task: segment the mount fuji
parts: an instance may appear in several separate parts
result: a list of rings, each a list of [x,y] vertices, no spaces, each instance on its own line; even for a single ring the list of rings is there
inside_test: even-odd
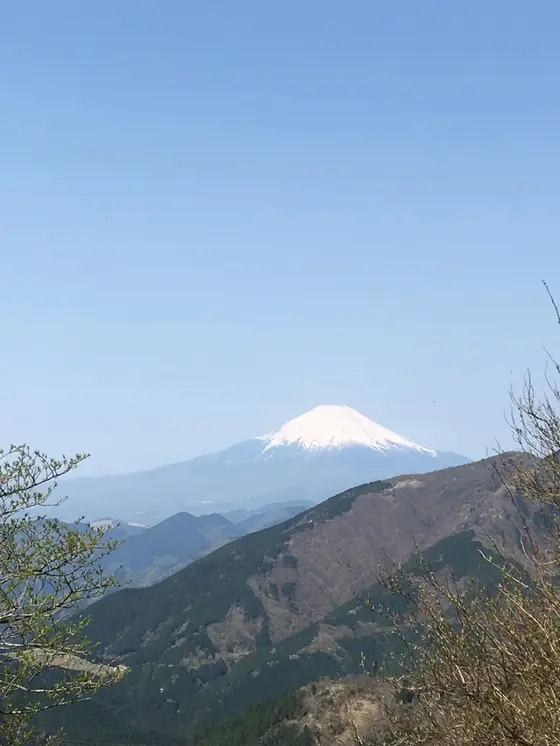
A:
[[[392,449],[408,450],[422,453],[437,457],[436,452],[414,443],[374,422],[347,405],[321,405],[302,415],[291,420],[278,430],[257,439],[266,443],[262,453],[272,452],[276,449],[295,445],[304,451],[340,450],[350,447],[363,447],[374,450],[386,452]]]
[[[126,475],[66,480],[61,488],[70,499],[57,509],[57,514],[64,519],[74,519],[79,515],[91,519],[106,515],[150,525],[182,510],[197,514],[230,511],[241,508],[254,509],[269,503],[296,504],[315,503],[358,484],[408,473],[424,473],[469,462],[468,458],[454,453],[440,452],[416,443],[374,422],[351,407],[343,405],[321,405],[288,422],[275,431],[247,440],[216,453],[146,471]]]

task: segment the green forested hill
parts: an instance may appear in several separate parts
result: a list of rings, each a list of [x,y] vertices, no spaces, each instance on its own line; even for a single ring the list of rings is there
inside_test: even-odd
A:
[[[314,527],[347,511],[359,496],[377,493],[389,487],[389,483],[378,482],[350,490],[283,523],[243,537],[222,547],[161,582],[148,588],[125,590],[97,602],[89,611],[91,618],[88,633],[92,639],[99,642],[106,653],[137,663],[155,659],[162,654],[169,663],[197,654],[205,664],[220,651],[219,641],[214,641],[207,635],[207,628],[225,620],[232,606],[238,605],[248,623],[255,622],[247,643],[257,649],[268,646],[271,641],[268,628],[269,616],[262,597],[249,582],[253,577],[265,576],[279,565],[289,577],[297,577],[297,558],[290,551],[290,543],[299,532],[311,532]],[[266,596],[289,597],[289,586],[287,582],[277,589],[266,587]],[[283,607],[290,608],[289,598]]]
[[[224,738],[241,739],[250,731],[272,738],[281,733],[295,746],[305,745],[305,735],[291,727],[285,732],[273,725],[283,707],[295,705],[293,699],[275,701],[285,693],[324,677],[335,678],[362,672],[361,659],[364,654],[368,666],[373,669],[398,649],[396,638],[389,633],[387,618],[376,615],[366,607],[362,599],[356,597],[334,609],[320,621],[310,625],[275,645],[267,644],[228,666],[220,661],[194,669],[173,667],[174,677],[169,676],[170,651],[164,651],[155,664],[134,665],[123,683],[92,701],[72,709],[72,723],[66,723],[66,731],[75,737],[76,730],[85,726],[100,740],[118,740],[115,734],[116,722],[120,740],[129,728],[135,739],[148,730],[189,742],[212,726],[237,717],[235,721],[207,734],[202,744],[220,744]],[[435,568],[449,566],[457,577],[470,576],[491,578],[496,569],[482,558],[479,544],[471,530],[442,540],[425,552],[423,560]],[[387,591],[374,584],[363,594],[375,604],[391,603]],[[264,699],[273,701],[248,714],[248,721],[242,715]],[[419,561],[415,556],[406,569],[412,571]]]
[[[315,742],[309,728],[299,722],[306,713],[304,693],[300,690],[288,692],[273,700],[267,700],[252,707],[242,715],[209,729],[193,742],[193,746],[313,746]]]
[[[365,485],[340,494],[282,524],[235,540],[152,587],[121,591],[91,606],[90,638],[99,643],[97,654],[106,660],[116,660],[129,666],[129,673],[120,684],[100,694],[92,702],[73,708],[67,729],[78,734],[84,721],[98,740],[111,741],[115,723],[134,732],[149,731],[189,740],[213,725],[236,716],[256,704],[324,676],[335,678],[359,671],[362,652],[372,666],[382,662],[395,643],[382,619],[376,619],[353,595],[353,589],[378,597],[383,591],[375,585],[376,568],[388,558],[402,560],[419,548],[435,561],[452,566],[458,575],[477,574],[483,567],[476,542],[490,531],[514,551],[518,541],[514,508],[505,493],[493,459],[461,467]]]
[[[321,732],[342,732],[349,727],[345,707],[339,707],[342,701],[360,697],[360,710],[364,712],[364,700],[373,713],[379,695],[373,678],[364,686],[363,680],[369,677],[347,675],[361,673],[360,658],[364,655],[368,664],[382,664],[398,651],[399,645],[387,627],[387,617],[374,614],[365,602],[366,597],[371,605],[394,606],[397,600],[376,584],[363,596],[340,606],[324,619],[323,626],[331,631],[330,640],[338,639],[328,653],[330,657],[339,659],[339,667],[327,664],[327,658],[314,653],[308,656],[302,654],[309,642],[317,639],[321,625],[315,625],[296,636],[270,656],[265,666],[287,660],[301,663],[298,675],[288,676],[285,668],[279,673],[280,685],[300,686],[316,675],[320,680],[310,686],[293,690],[247,709],[243,714],[210,728],[192,743],[198,746],[254,746],[279,744],[294,746],[315,744],[314,727],[319,724]],[[446,566],[457,580],[464,578],[475,579],[485,585],[496,585],[501,576],[498,568],[500,560],[490,563],[483,557],[481,549],[488,558],[488,551],[475,538],[473,532],[465,532],[439,542],[422,555],[413,557],[403,570],[414,575],[421,563],[435,572]],[[271,672],[263,674],[265,679],[273,679],[274,665]],[[320,703],[321,695],[328,695],[321,711]]]

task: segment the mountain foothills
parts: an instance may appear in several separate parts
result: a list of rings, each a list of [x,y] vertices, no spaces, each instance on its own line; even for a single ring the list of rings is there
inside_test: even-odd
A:
[[[123,520],[152,525],[176,513],[187,511],[196,514],[244,509],[254,510],[267,503],[296,501],[315,503],[354,485],[403,473],[419,473],[468,462],[467,458],[453,453],[439,452],[419,445],[379,425],[348,406],[321,405],[267,434],[232,446],[221,452],[146,471],[120,476],[67,480],[61,487],[71,499],[58,508],[57,515],[64,520],[74,520],[78,514],[92,520],[102,515],[117,516]]]
[[[401,561],[420,551],[435,565],[451,567],[458,578],[493,572],[479,550],[496,544],[519,559],[519,514],[504,483],[504,469],[520,456],[514,454],[429,473],[403,476],[370,483],[345,491],[276,526],[236,539],[151,587],[119,591],[90,606],[91,622],[88,631],[101,657],[130,667],[121,683],[73,709],[64,724],[68,737],[77,740],[86,729],[99,740],[156,743],[220,743],[230,727],[235,737],[256,726],[273,737],[276,727],[289,729],[298,744],[305,743],[311,727],[303,731],[295,721],[306,724],[303,710],[287,720],[265,701],[324,677],[334,678],[359,673],[362,653],[371,666],[381,665],[395,649],[395,638],[388,633],[387,621],[368,610],[354,594],[362,592],[377,600],[388,601],[386,592],[375,583],[378,568],[390,560]],[[245,718],[226,726],[218,724],[245,714]],[[64,715],[55,714],[49,722],[53,728]],[[262,743],[291,743],[268,739]]]
[[[175,572],[199,557],[238,537],[283,521],[306,509],[310,504],[286,504],[279,503],[263,506],[259,511],[241,511],[231,516],[233,520],[216,513],[198,516],[183,512],[174,515],[151,527],[144,527],[108,520],[93,521],[92,525],[106,525],[108,529],[106,536],[108,540],[117,540],[121,542],[115,550],[102,559],[103,569],[117,578],[121,585],[143,586],[152,584]]]
[[[205,515],[197,517],[183,511],[151,527],[137,530],[134,534],[124,537],[115,550],[102,559],[103,566],[105,570],[116,577],[122,585],[144,586],[156,582],[193,561],[205,552],[246,533],[220,514]],[[107,539],[118,538],[123,529],[119,525],[107,531]]]

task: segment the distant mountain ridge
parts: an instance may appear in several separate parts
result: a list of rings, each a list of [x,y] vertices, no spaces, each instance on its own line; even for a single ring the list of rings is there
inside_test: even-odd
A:
[[[149,585],[162,579],[192,562],[204,553],[247,532],[219,514],[206,515],[197,517],[183,511],[174,515],[151,527],[125,537],[121,544],[103,560],[103,567],[109,574],[114,574],[121,584],[139,587]],[[118,538],[119,527],[109,529],[108,538]]]
[[[234,521],[218,513],[195,516],[185,512],[178,513],[150,527],[121,523],[109,518],[92,521],[89,525],[107,528],[106,539],[121,541],[113,552],[103,558],[102,565],[105,571],[115,576],[123,586],[144,587],[157,582],[224,544],[252,532],[280,523],[307,509],[310,504],[290,505],[279,503],[264,506],[258,511],[244,511],[239,520]]]
[[[270,433],[232,446],[220,452],[147,471],[119,476],[66,480],[61,488],[71,498],[59,508],[58,515],[64,519],[75,519],[77,513],[91,519],[102,514],[118,514],[123,520],[151,525],[182,511],[196,514],[215,512],[222,513],[242,508],[254,510],[265,503],[295,501],[316,503],[337,492],[358,484],[386,478],[398,473],[421,473],[469,462],[468,458],[454,453],[440,452],[417,444],[379,425],[348,406],[321,405]]]

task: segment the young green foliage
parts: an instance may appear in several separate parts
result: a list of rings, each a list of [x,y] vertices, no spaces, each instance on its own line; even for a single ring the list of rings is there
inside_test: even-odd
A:
[[[100,687],[117,681],[124,673],[122,668],[92,662],[88,657],[88,643],[83,631],[88,620],[71,616],[88,600],[102,595],[115,584],[114,578],[104,576],[98,560],[114,548],[115,543],[104,539],[105,530],[77,523],[70,525],[42,516],[41,509],[47,507],[58,478],[75,469],[87,457],[83,455],[55,460],[22,444],[0,452],[0,743],[16,744],[28,739],[34,717],[44,709],[61,706],[87,698]]]

